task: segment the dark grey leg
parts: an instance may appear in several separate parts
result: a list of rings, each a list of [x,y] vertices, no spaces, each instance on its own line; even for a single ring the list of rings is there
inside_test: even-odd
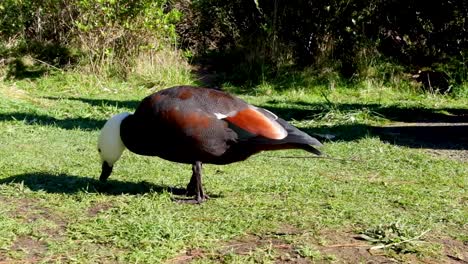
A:
[[[187,203],[197,203],[199,204],[207,200],[209,197],[204,193],[202,181],[202,162],[196,161],[192,166],[192,171],[193,173],[189,183],[187,186],[186,195],[189,196],[195,196],[195,199],[185,200],[178,200],[178,202]]]
[[[198,161],[192,166],[193,175],[196,177],[196,201],[199,203],[201,203],[205,201],[207,197],[205,196],[203,188],[202,179],[202,163]]]

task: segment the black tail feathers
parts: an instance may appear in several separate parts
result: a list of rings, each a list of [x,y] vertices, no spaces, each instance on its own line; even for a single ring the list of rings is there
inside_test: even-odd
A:
[[[300,148],[304,150],[319,156],[322,155],[322,152],[315,148],[310,145],[305,144],[301,144],[299,145],[298,143],[298,148]]]
[[[288,134],[288,136],[284,139],[283,140],[287,141],[289,143],[295,143],[306,144],[316,146],[322,146],[322,145],[317,139],[312,137],[304,132],[293,126],[284,120],[278,117],[277,122],[279,123],[287,130]]]

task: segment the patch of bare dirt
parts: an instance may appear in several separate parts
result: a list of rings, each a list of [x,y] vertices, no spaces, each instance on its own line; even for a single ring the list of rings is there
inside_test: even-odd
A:
[[[468,162],[468,150],[457,150],[453,149],[449,150],[441,149],[425,149],[425,151],[436,157],[443,157],[451,159],[458,160],[464,162]]]
[[[224,263],[226,257],[233,254],[240,255],[250,255],[254,252],[266,248],[273,249],[275,258],[274,262],[279,264],[290,263],[367,263],[371,264],[398,263],[447,263],[468,264],[468,244],[447,237],[434,239],[429,239],[427,243],[436,243],[442,245],[443,249],[438,256],[418,256],[415,254],[408,254],[398,255],[396,260],[393,255],[383,250],[369,250],[373,245],[361,239],[354,233],[350,231],[330,230],[321,231],[313,234],[290,225],[285,225],[277,231],[263,235],[248,235],[228,242],[213,251],[208,251],[201,249],[192,249],[186,250],[186,252],[167,261],[167,263],[176,264],[190,263],[195,260],[199,260],[208,259],[215,262]],[[297,247],[290,238],[287,242],[286,237],[294,237],[299,238],[300,243],[306,243],[309,248],[316,249],[321,254],[316,258],[306,258],[300,255]]]
[[[278,256],[275,261],[275,263],[311,263],[310,260],[303,257],[298,253],[293,245],[288,243],[281,239],[269,236],[256,236],[250,235],[241,239],[232,241],[219,250],[219,253],[221,257],[230,253],[234,253],[238,255],[248,255],[255,251],[256,249],[261,248],[273,248]]]
[[[37,239],[32,238],[28,236],[19,236],[15,241],[10,250],[24,253],[26,255],[23,259],[24,263],[34,263],[36,262],[46,253],[47,249],[46,243],[42,241],[38,241]]]
[[[320,237],[325,240],[325,243],[321,242],[317,242],[320,244],[317,248],[323,254],[335,256],[340,263],[399,263],[398,261],[381,254],[370,253],[369,249],[371,245],[364,241],[358,239],[356,234],[349,232],[331,230],[320,232]]]
[[[66,221],[61,217],[55,213],[51,211],[51,209],[40,205],[38,200],[30,198],[21,198],[19,199],[15,199],[15,203],[17,204],[16,211],[12,212],[15,216],[23,219],[28,222],[33,222],[39,219],[46,219],[55,223],[60,226],[65,224]]]
[[[264,236],[248,235],[242,238],[230,241],[223,246],[217,249],[215,253],[205,251],[201,249],[188,249],[185,253],[167,261],[167,263],[176,264],[190,263],[192,261],[198,259],[209,259],[216,262],[225,263],[225,257],[232,254],[241,255],[250,255],[255,251],[259,249],[273,249],[277,256],[274,263],[295,263],[302,264],[311,263],[311,261],[301,256],[296,250],[294,246],[281,239],[268,235]]]
[[[67,221],[62,217],[50,209],[40,205],[38,200],[30,198],[5,198],[9,204],[15,204],[15,208],[9,212],[10,216],[21,220],[27,223],[32,223],[38,220],[42,219],[53,222],[57,227],[55,228],[45,228],[41,230],[43,233],[55,238],[55,239],[59,239],[65,231],[67,225]]]
[[[248,255],[260,248],[270,248],[274,249],[276,257],[274,262],[279,264],[290,263],[299,263],[299,264],[312,263],[398,263],[398,261],[383,255],[373,255],[367,250],[372,246],[367,243],[354,238],[356,234],[344,232],[329,231],[319,234],[320,239],[314,238],[309,241],[310,247],[319,251],[323,258],[311,259],[301,256],[298,252],[297,246],[286,241],[282,236],[300,236],[308,233],[290,225],[284,225],[278,231],[264,235],[248,235],[242,238],[233,240],[228,242],[223,246],[216,250],[215,254],[203,251],[202,249],[195,249],[187,250],[184,254],[171,259],[167,263],[177,264],[188,263],[196,259],[208,259],[223,263],[224,257],[234,253],[237,255]],[[325,258],[331,255],[332,259]]]
[[[330,260],[312,260],[300,255],[297,245],[287,241],[284,237],[301,236],[307,233],[307,232],[290,225],[284,225],[276,231],[263,235],[247,235],[241,238],[230,241],[226,243],[215,251],[215,253],[205,251],[201,249],[192,249],[188,250],[183,254],[169,260],[167,263],[176,264],[189,263],[194,260],[199,259],[209,259],[216,262],[225,263],[225,257],[232,254],[241,255],[250,255],[257,250],[268,248],[273,249],[276,257],[274,262],[279,264],[290,263],[296,263],[300,264],[311,263],[330,263]],[[338,233],[334,235],[331,231],[330,234],[326,233],[327,239],[327,245],[320,246],[321,242],[317,241],[311,241],[311,247],[318,250],[325,255],[335,255],[340,263],[358,263],[364,260],[364,263],[390,263],[386,257],[380,256],[373,256],[365,250],[371,246],[360,241],[353,239],[351,234]],[[344,240],[342,236],[347,237]]]
[[[95,203],[88,209],[88,216],[93,217],[97,216],[100,213],[107,211],[112,208],[113,208],[113,205],[109,203],[99,202]]]
[[[451,263],[468,264],[468,243],[464,243],[460,241],[448,237],[444,237],[444,238],[435,239],[434,242],[435,242],[442,245],[443,247],[444,258],[446,262],[444,263]]]
[[[436,243],[441,245],[443,249],[440,255],[436,256],[418,256],[414,254],[407,254],[399,255],[398,259],[394,259],[383,251],[381,250],[370,251],[369,249],[373,246],[357,238],[357,235],[351,232],[339,232],[332,230],[322,232],[320,236],[326,240],[326,244],[317,247],[322,253],[336,256],[340,263],[427,263],[449,263],[468,264],[468,244],[448,237],[435,239],[431,238],[426,241],[430,244]]]

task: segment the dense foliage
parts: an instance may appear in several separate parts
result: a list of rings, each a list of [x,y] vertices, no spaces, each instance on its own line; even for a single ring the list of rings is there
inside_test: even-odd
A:
[[[123,67],[131,65],[131,60],[137,58],[141,51],[161,49],[169,43],[174,41],[176,36],[174,23],[179,20],[180,14],[177,10],[166,10],[166,0],[139,0],[135,1],[117,0],[66,0],[46,0],[42,1],[28,0],[6,0],[0,4],[0,37],[4,46],[14,46],[13,49],[3,49],[4,56],[7,50],[11,53],[30,54],[52,65],[59,66],[72,63],[77,56],[93,69],[98,71],[100,67],[111,65]]]
[[[111,67],[118,76],[125,75],[137,60],[141,60],[141,54],[174,47],[184,50],[186,55],[215,66],[219,72],[228,73],[231,78],[245,80],[276,76],[294,69],[313,68],[320,72],[332,72],[346,79],[360,80],[372,77],[384,79],[390,77],[389,72],[405,73],[408,79],[420,70],[428,74],[437,73],[453,85],[468,80],[467,60],[468,50],[468,5],[466,1],[446,0],[442,1],[404,0],[383,1],[373,0],[322,0],[318,1],[298,0],[291,1],[237,0],[228,1],[212,0],[69,0],[5,0],[0,3],[0,56],[6,58],[21,54],[31,54],[35,58],[58,67],[82,62],[95,72],[104,67]]]
[[[184,2],[183,13],[188,14],[179,29],[184,47],[194,49],[198,54],[209,53],[235,54],[234,58],[243,62],[255,60],[275,66],[294,65],[304,66],[315,65],[323,68],[331,63],[346,77],[360,76],[372,59],[389,61],[409,67],[414,71],[426,68],[449,71],[457,81],[465,77],[468,51],[468,5],[466,1],[431,1],[415,0],[409,1],[395,0],[391,1],[361,0],[342,1],[338,0],[316,1],[299,0],[291,1],[236,0],[230,1],[202,0],[194,0],[190,3]]]

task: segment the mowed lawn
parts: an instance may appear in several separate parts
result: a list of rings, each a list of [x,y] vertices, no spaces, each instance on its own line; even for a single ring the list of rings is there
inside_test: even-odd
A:
[[[206,165],[204,169],[205,189],[212,198],[202,205],[181,204],[174,201],[183,191],[191,176],[191,166],[164,161],[156,157],[141,157],[126,151],[106,184],[99,183],[100,165],[96,144],[100,128],[111,115],[125,111],[133,111],[141,99],[155,90],[114,82],[101,83],[96,79],[69,74],[46,77],[34,81],[24,80],[0,83],[0,263],[72,262],[81,263],[344,263],[388,262],[465,263],[468,259],[468,195],[468,166],[464,120],[468,115],[468,98],[455,98],[405,92],[397,93],[386,88],[294,89],[283,92],[254,91],[238,95],[247,101],[271,110],[310,134],[316,134],[324,144],[325,158],[316,158],[303,151],[264,152],[243,162],[224,166]],[[392,125],[411,126],[423,122],[436,122],[455,127],[455,136],[449,133],[429,136],[423,126],[404,141],[405,135],[392,130],[380,133],[379,127]]]

